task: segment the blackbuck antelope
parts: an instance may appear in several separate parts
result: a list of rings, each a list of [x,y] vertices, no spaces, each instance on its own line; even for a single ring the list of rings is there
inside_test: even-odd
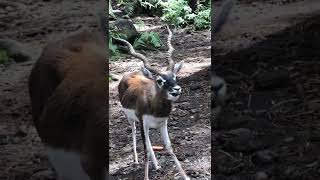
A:
[[[171,44],[172,37],[172,33],[169,27],[167,26],[169,34],[167,40],[167,44],[169,48],[167,53],[168,65],[166,71],[161,71],[153,67],[149,63],[148,58],[141,54],[136,52],[133,47],[128,41],[121,39],[115,39],[125,44],[129,48],[131,55],[142,60],[144,64],[140,71],[125,74],[120,82],[118,88],[120,101],[122,105],[123,109],[132,128],[134,162],[138,164],[138,160],[136,148],[136,121],[140,122],[141,132],[144,148],[144,179],[148,180],[149,159],[150,157],[156,169],[160,168],[152,147],[149,136],[149,129],[154,128],[159,129],[166,149],[173,159],[183,179],[188,180],[189,178],[183,169],[172,148],[167,128],[167,124],[172,107],[172,101],[177,101],[181,93],[181,88],[177,83],[177,74],[182,67],[183,62],[175,63],[171,56],[174,50]]]
[[[59,180],[106,180],[107,164],[107,118],[106,108],[107,106],[107,85],[106,83],[107,57],[105,38],[103,34],[99,32],[92,32],[85,30],[69,36],[64,39],[48,43],[33,68],[29,80],[29,90],[31,99],[33,120],[39,135],[47,150],[48,157],[56,172]]]

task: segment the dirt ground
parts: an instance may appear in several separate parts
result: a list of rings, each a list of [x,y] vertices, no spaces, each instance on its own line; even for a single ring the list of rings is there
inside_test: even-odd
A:
[[[229,86],[230,100],[217,120],[210,120],[210,98],[208,65],[210,64],[210,31],[196,32],[188,30],[179,30],[174,33],[175,59],[178,61],[184,59],[187,64],[178,77],[183,90],[183,95],[175,105],[168,127],[176,155],[189,175],[194,178],[204,179],[224,179],[319,179],[320,174],[319,163],[319,101],[319,75],[320,65],[318,60],[319,54],[319,17],[320,2],[313,0],[268,0],[264,1],[246,0],[237,3],[228,23],[221,33],[214,38],[213,57],[217,74],[225,78]],[[0,37],[6,37],[20,41],[28,48],[33,59],[27,62],[11,63],[0,67],[0,180],[41,180],[56,179],[45,155],[43,147],[32,124],[27,87],[27,79],[33,64],[45,42],[49,39],[55,38],[76,30],[82,26],[96,27],[95,17],[90,13],[99,4],[96,0],[86,1],[75,0],[63,1],[24,0],[10,1],[1,0],[0,5]],[[142,166],[133,167],[131,147],[131,130],[120,108],[116,90],[117,81],[110,84],[110,150],[110,179],[142,179]],[[156,172],[152,169],[150,175],[152,179],[173,179],[178,176],[170,157],[164,152],[157,153],[162,170]],[[110,64],[111,71],[121,75],[124,71],[135,71],[140,64],[138,60],[129,57]],[[163,65],[163,52],[146,51],[147,55],[154,57],[155,63]],[[157,132],[152,132],[151,142],[156,145],[162,144]],[[139,162],[143,162],[142,154],[143,150],[138,130],[138,142]],[[159,26],[158,21],[146,20],[146,25],[154,27]],[[166,34],[165,30],[159,27],[155,29],[161,33],[161,38],[165,38]],[[210,149],[213,154],[212,172]],[[211,128],[214,132],[211,137]],[[210,139],[212,144],[212,151],[210,145]]]
[[[319,179],[320,175],[319,156],[319,139],[320,135],[319,128],[320,108],[319,94],[320,90],[319,77],[320,68],[319,59],[319,32],[320,4],[316,1],[299,1],[291,3],[276,5],[271,4],[265,5],[258,2],[250,3],[252,7],[247,7],[247,11],[235,10],[223,32],[216,37],[213,57],[215,61],[215,69],[218,75],[224,77],[228,83],[230,98],[222,113],[214,122],[212,139],[213,165],[212,173],[214,179],[220,180],[275,179]],[[258,12],[254,13],[253,8],[259,8]],[[247,6],[238,3],[237,7]],[[242,18],[253,16],[249,19]]]

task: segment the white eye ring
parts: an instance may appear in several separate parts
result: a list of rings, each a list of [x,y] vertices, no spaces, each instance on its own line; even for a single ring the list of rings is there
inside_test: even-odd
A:
[[[173,74],[173,80],[176,81],[176,76],[177,75]]]
[[[161,87],[162,87],[166,81],[165,79],[164,79],[160,76],[158,76],[157,80],[156,78],[156,82],[160,88]]]

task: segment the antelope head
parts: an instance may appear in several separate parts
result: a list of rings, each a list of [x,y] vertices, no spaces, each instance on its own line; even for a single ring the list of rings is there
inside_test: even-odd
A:
[[[181,87],[178,85],[177,80],[177,75],[178,73],[181,69],[183,65],[183,61],[176,63],[175,62],[172,57],[172,52],[173,54],[174,49],[171,43],[172,37],[172,33],[168,25],[166,25],[169,34],[167,40],[167,45],[169,49],[168,49],[166,57],[168,62],[168,65],[165,71],[162,71],[153,67],[149,64],[149,60],[143,55],[139,53],[135,52],[135,51],[132,45],[127,41],[123,39],[118,38],[114,38],[117,40],[125,44],[129,47],[130,53],[132,55],[142,60],[144,64],[144,65],[141,69],[142,74],[149,79],[153,80],[155,85],[156,93],[161,97],[168,100],[172,101],[176,101],[180,97],[181,91]]]

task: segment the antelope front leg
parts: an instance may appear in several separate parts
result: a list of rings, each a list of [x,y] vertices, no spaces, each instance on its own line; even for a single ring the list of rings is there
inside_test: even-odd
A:
[[[147,121],[144,121],[143,125],[144,127],[144,133],[145,137],[146,147],[148,154],[148,156],[151,156],[151,158],[156,170],[160,169],[161,168],[158,164],[158,162],[155,156],[150,140],[149,135],[149,126]]]
[[[170,138],[169,140],[169,135],[167,129],[167,123],[168,122],[164,123],[164,125],[160,127],[160,132],[162,136],[164,143],[166,147],[166,149],[173,159],[178,169],[180,174],[184,180],[190,180],[190,179],[182,168],[181,164],[174,153],[172,148]]]

